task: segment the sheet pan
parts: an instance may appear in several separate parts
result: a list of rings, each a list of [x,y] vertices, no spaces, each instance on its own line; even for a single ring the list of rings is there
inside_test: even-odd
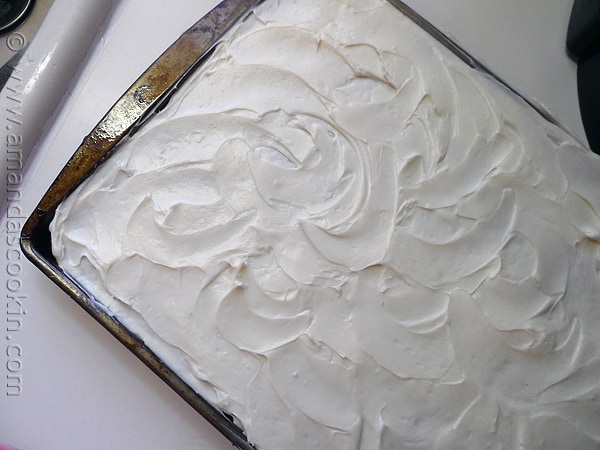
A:
[[[246,440],[243,432],[226,413],[218,410],[191,388],[136,335],[103,308],[94,298],[93,294],[85,289],[61,269],[52,254],[49,226],[58,205],[106,159],[118,148],[120,142],[133,134],[157,113],[191,72],[202,65],[213,47],[225,34],[212,35],[213,44],[207,46],[201,57],[190,60],[190,35],[186,33],[169,47],[131,86],[107,113],[103,119],[89,133],[42,198],[24,225],[21,236],[21,246],[26,257],[137,357],[239,449],[253,448]],[[388,0],[396,7],[471,67],[492,75],[485,67],[400,0]],[[557,124],[550,115],[532,105],[547,121]]]

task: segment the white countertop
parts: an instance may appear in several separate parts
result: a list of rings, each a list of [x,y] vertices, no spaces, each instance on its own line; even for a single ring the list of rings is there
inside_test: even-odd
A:
[[[22,450],[84,449],[230,449],[231,445],[182,400],[31,264],[22,260],[11,266],[17,253],[8,254],[11,231],[3,220],[0,235],[1,290],[4,300],[12,288],[22,296],[20,304],[3,301],[0,308],[0,444],[9,444]],[[217,0],[177,0],[165,8],[165,2],[154,0],[115,0],[116,7],[106,13],[110,19],[99,29],[77,28],[56,47],[52,43],[57,27],[74,7],[69,0],[56,0],[49,17],[50,22],[30,47],[29,63],[38,68],[44,60],[60,74],[61,64],[76,64],[80,70],[74,82],[69,85],[60,108],[48,124],[33,157],[28,160],[23,171],[21,209],[27,216],[84,136],[143,70],[183,31],[216,4]],[[406,0],[410,6],[447,34],[529,100],[543,105],[581,141],[585,140],[578,109],[575,66],[565,54],[566,31],[572,3],[565,0]],[[68,60],[74,54],[66,50],[86,33],[95,43],[86,59]],[[11,133],[5,111],[0,133]],[[18,331],[8,332],[7,328],[16,324],[19,319]],[[27,126],[28,115],[21,116],[23,126]],[[44,101],[38,93],[32,104]]]

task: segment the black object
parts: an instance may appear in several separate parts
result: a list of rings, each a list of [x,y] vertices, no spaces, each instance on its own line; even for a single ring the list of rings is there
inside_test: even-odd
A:
[[[15,28],[23,22],[28,17],[31,12],[34,2],[33,0],[0,0],[0,33],[5,33]]]
[[[579,61],[577,74],[579,105],[584,127],[590,148],[596,153],[600,154],[600,52],[594,53],[594,55]]]
[[[581,116],[590,148],[596,153],[600,154],[600,0],[575,0],[572,9],[567,36],[567,50],[571,58],[578,63],[577,74],[578,94]]]

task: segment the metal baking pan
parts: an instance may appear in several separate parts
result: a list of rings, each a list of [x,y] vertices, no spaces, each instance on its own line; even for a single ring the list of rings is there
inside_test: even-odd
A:
[[[85,290],[59,267],[51,251],[51,239],[49,227],[58,205],[107,158],[117,148],[120,141],[134,133],[165,104],[184,79],[206,59],[212,49],[234,23],[240,20],[255,6],[263,0],[224,0],[178,39],[158,58],[122,96],[87,136],[54,181],[24,225],[21,236],[21,246],[26,257],[166,383],[239,449],[252,449],[241,430],[225,412],[219,411],[198,394],[178,376],[137,336],[115,318],[109,314],[96,302],[92,293]],[[489,73],[484,67],[400,0],[388,0],[397,8],[473,68]],[[556,122],[543,111],[538,109],[539,113],[552,123]]]

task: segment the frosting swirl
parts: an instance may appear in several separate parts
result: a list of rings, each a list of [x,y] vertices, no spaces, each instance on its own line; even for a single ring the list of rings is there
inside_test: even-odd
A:
[[[258,448],[535,448],[597,448],[600,442],[600,307],[600,160],[556,127],[545,122],[523,102],[486,75],[468,68],[384,0],[266,1],[220,45],[209,61],[181,88],[168,106],[121,148],[59,208],[52,224],[53,251],[62,267],[89,288],[120,319],[143,331],[162,357],[214,404],[236,416]]]

